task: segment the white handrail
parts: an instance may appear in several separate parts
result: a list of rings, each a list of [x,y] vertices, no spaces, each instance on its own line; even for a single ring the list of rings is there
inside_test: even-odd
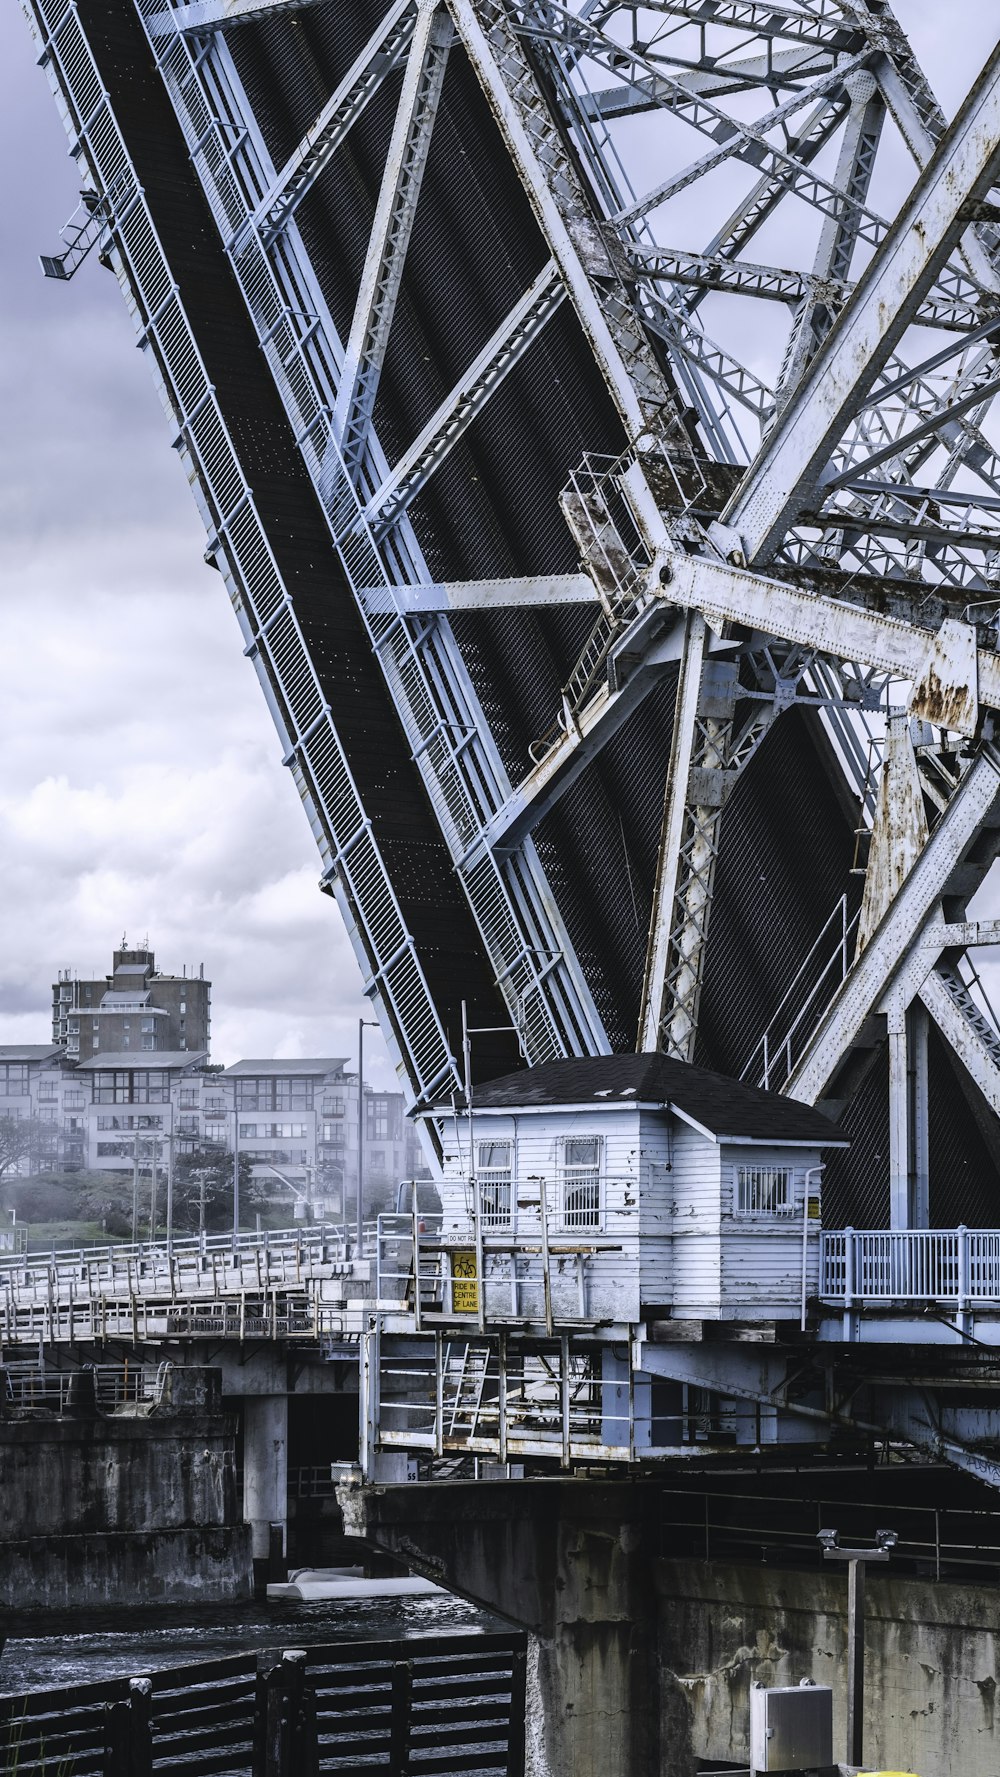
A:
[[[856,1303],[940,1303],[964,1308],[971,1302],[1000,1305],[1000,1229],[969,1229],[962,1226],[952,1229],[906,1230],[855,1230],[825,1231],[821,1238],[819,1293],[822,1300],[850,1307]]]

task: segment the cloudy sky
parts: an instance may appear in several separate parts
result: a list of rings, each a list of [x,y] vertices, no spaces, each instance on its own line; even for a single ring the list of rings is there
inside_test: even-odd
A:
[[[218,1061],[254,1055],[356,1055],[356,1020],[364,1009],[357,967],[334,904],[318,892],[319,859],[219,577],[203,565],[204,534],[114,279],[91,258],[68,286],[41,278],[36,254],[52,250],[77,197],[65,137],[16,0],[0,0],[1,153],[10,178],[3,243],[0,331],[0,561],[5,669],[0,707],[0,1041],[46,1041],[51,983],[58,968],[104,974],[123,931],[135,942],[148,935],[162,967],[203,964],[213,983],[213,1049]],[[392,1083],[388,1060],[374,1030],[365,1041],[373,1078]]]
[[[133,943],[149,936],[162,967],[203,964],[213,982],[214,1056],[356,1054],[356,1020],[363,1008],[356,966],[334,905],[317,892],[317,855],[219,578],[202,564],[203,534],[115,282],[91,259],[69,286],[41,279],[36,254],[56,249],[58,230],[77,200],[63,133],[16,0],[0,0],[0,163],[6,168],[0,294],[0,577],[4,670],[0,705],[0,1042],[48,1039],[50,985],[58,968],[104,974],[123,931]],[[897,8],[949,114],[997,38],[996,0],[898,0]],[[372,1032],[372,1077],[389,1083],[391,1070]]]

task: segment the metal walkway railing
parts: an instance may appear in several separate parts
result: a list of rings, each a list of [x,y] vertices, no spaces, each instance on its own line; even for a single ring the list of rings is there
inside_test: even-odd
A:
[[[820,1294],[822,1301],[845,1306],[867,1303],[919,1304],[936,1303],[962,1307],[974,1303],[1000,1305],[1000,1229],[950,1229],[895,1231],[844,1230],[821,1235]]]

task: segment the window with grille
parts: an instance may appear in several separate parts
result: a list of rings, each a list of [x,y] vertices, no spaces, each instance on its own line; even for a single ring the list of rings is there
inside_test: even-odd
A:
[[[785,1167],[761,1166],[739,1166],[737,1170],[737,1213],[746,1216],[763,1216],[786,1215],[792,1213],[792,1170]]]
[[[563,1224],[566,1228],[583,1229],[598,1229],[601,1221],[600,1178],[600,1137],[587,1138],[566,1138],[563,1148]]]
[[[510,1141],[480,1141],[477,1145],[477,1167],[482,1223],[485,1228],[504,1228],[512,1226],[512,1145]]]

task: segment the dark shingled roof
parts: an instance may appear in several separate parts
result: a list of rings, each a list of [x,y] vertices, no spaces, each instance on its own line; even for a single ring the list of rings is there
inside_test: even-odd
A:
[[[626,1102],[671,1106],[719,1138],[846,1147],[849,1139],[819,1111],[793,1100],[742,1084],[726,1076],[656,1053],[632,1053],[552,1061],[502,1077],[475,1089],[474,1109],[512,1109],[580,1104],[619,1104]]]

